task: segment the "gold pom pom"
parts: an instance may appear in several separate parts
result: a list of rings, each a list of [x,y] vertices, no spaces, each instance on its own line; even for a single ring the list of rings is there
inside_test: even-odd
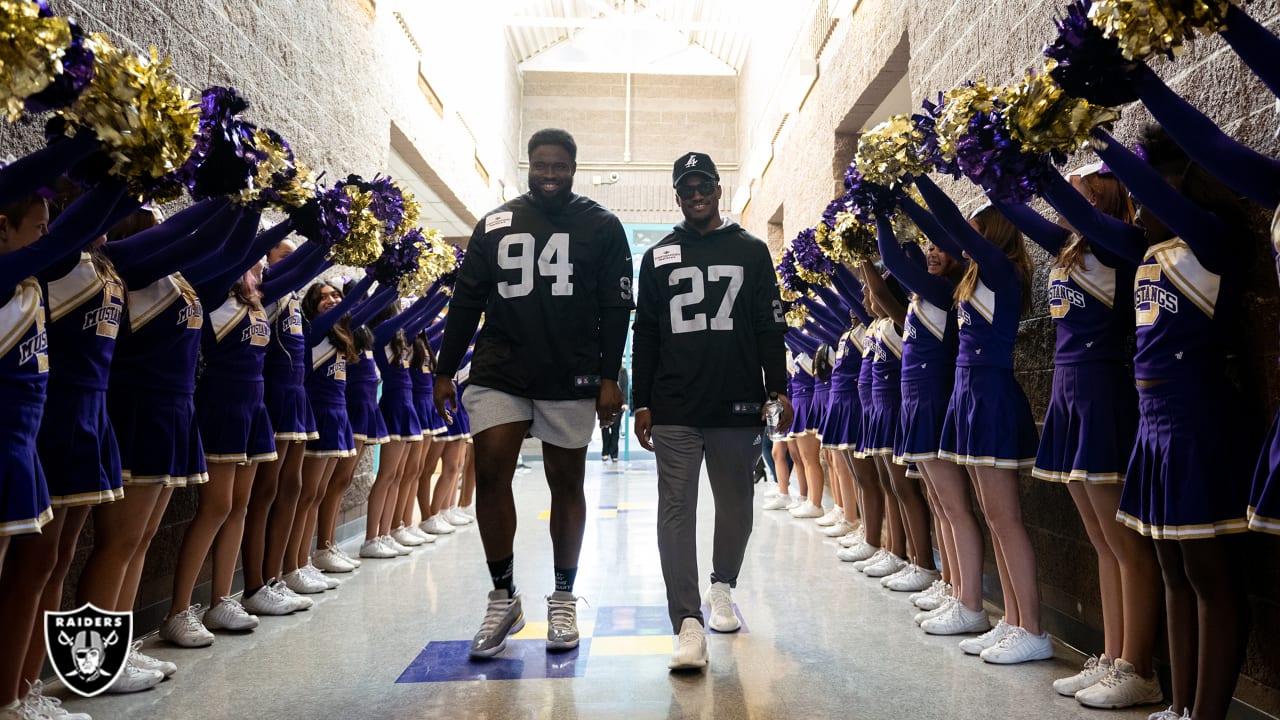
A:
[[[1126,59],[1144,59],[1159,53],[1179,55],[1184,52],[1186,42],[1194,38],[1197,31],[1206,34],[1213,34],[1225,28],[1224,18],[1228,9],[1237,0],[1095,0],[1090,10],[1090,19],[1107,37],[1116,39]]]
[[[402,236],[418,226],[418,221],[421,215],[421,204],[418,202],[413,194],[403,188],[400,184],[393,181],[394,185],[399,188],[403,197],[404,215],[402,220],[397,230],[397,235]],[[423,232],[437,232],[433,230]]]
[[[856,164],[864,179],[888,187],[894,187],[906,176],[919,176],[927,172],[921,159],[920,147],[924,136],[916,129],[908,115],[901,114],[894,116],[871,129],[864,131],[859,140],[856,155]]]
[[[804,326],[809,314],[808,309],[803,305],[799,304],[795,304],[791,309],[786,312],[785,316],[788,327],[799,328]]]
[[[878,256],[875,229],[862,222],[851,212],[841,212],[836,215],[836,224],[832,235],[831,250],[826,254],[834,260],[846,264],[855,264]]]
[[[255,129],[253,137],[256,148],[267,155],[266,159],[259,163],[250,186],[240,191],[236,199],[241,205],[261,202],[265,196],[270,199],[269,204],[283,211],[303,206],[315,193],[314,177],[309,169],[297,160],[283,143],[279,142],[269,133],[261,129]]]
[[[40,17],[38,4],[29,0],[0,0],[0,103],[8,120],[15,121],[24,116],[24,101],[30,96],[43,91],[62,70],[62,56],[72,40],[69,22],[63,17]]]
[[[422,229],[423,240],[419,241],[420,252],[416,269],[402,278],[399,286],[401,295],[420,294],[426,292],[435,281],[456,269],[456,257],[452,245],[444,241],[439,231],[435,229]]]
[[[131,189],[139,194],[149,193],[157,180],[179,168],[188,158],[195,146],[195,136],[200,116],[199,106],[192,102],[190,90],[178,84],[168,59],[161,59],[154,45],[145,57],[116,49],[99,33],[85,40],[96,56],[95,77],[73,106],[60,112],[72,126],[94,132],[113,163],[110,173],[131,179]]]
[[[994,108],[993,104],[1002,91],[1002,87],[988,85],[984,79],[980,79],[973,83],[956,87],[944,94],[942,115],[937,119],[936,127],[939,143],[939,152],[945,160],[950,161],[955,159],[957,151],[957,142],[967,132],[970,119],[978,112],[989,112]]]
[[[346,238],[334,245],[329,254],[335,263],[355,267],[363,267],[371,264],[380,258],[383,251],[383,224],[375,217],[370,208],[372,201],[372,194],[361,190],[352,183],[342,188],[351,200],[349,216],[350,230]]]
[[[1049,74],[1056,65],[1056,61],[1048,60],[1042,74],[1028,74],[1020,83],[1004,88],[1002,99],[1008,106],[1005,114],[1010,133],[1020,144],[1024,151],[1036,153],[1056,152],[1070,154],[1089,144],[1090,130],[1097,126],[1111,123],[1120,117],[1118,111],[1091,103],[1085,100],[1068,95]]]

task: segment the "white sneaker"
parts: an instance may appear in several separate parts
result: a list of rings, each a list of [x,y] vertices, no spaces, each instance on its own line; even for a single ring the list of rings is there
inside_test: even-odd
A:
[[[883,548],[874,548],[872,554],[861,560],[854,561],[853,568],[861,572],[867,567],[878,563],[891,553]]]
[[[295,592],[283,581],[278,579],[272,579],[268,584],[279,594],[294,605],[295,610],[308,610],[314,605],[314,601],[310,598],[306,597]]]
[[[825,513],[821,508],[805,499],[802,504],[790,510],[791,515],[798,519],[821,518]]]
[[[838,538],[837,541],[841,547],[846,548],[852,547],[860,543],[865,541],[865,529],[861,524],[857,524],[854,530]]]
[[[785,510],[790,504],[788,496],[776,495],[775,496],[766,500],[762,505],[762,510],[770,511],[777,510]]]
[[[567,591],[554,591],[551,595],[546,597],[547,607],[548,627],[546,645],[547,650],[555,652],[570,650],[579,646],[580,637],[577,622],[577,602],[582,599]]]
[[[424,541],[415,534],[408,531],[405,526],[401,526],[392,531],[391,538],[401,545],[407,547],[417,547],[423,545]]]
[[[253,595],[242,598],[241,604],[246,611],[256,615],[277,616],[287,615],[298,609],[295,603],[279,591],[276,586],[277,582],[273,577],[267,584],[257,590]]]
[[[921,611],[915,614],[914,619],[915,624],[920,625],[931,618],[938,617],[946,613],[953,604],[960,604],[958,599],[948,595],[938,607],[927,611]]]
[[[159,631],[159,635],[164,639],[176,645],[184,647],[203,647],[211,645],[214,641],[214,635],[205,628],[201,621],[200,616],[201,605],[196,604],[164,621]]]
[[[894,574],[904,567],[905,561],[891,552],[886,551],[885,555],[876,564],[864,566],[862,569],[863,574],[869,577],[881,578]]]
[[[1112,661],[1105,653],[1099,656],[1091,656],[1086,659],[1081,670],[1074,675],[1056,680],[1052,684],[1054,690],[1064,696],[1074,697],[1076,693],[1102,680],[1111,671]]]
[[[986,662],[994,664],[1016,664],[1029,661],[1049,659],[1053,657],[1053,644],[1047,633],[1033,635],[1021,627],[1014,627],[1002,637],[996,645],[980,652],[980,657]]]
[[[854,526],[846,520],[841,518],[832,525],[825,528],[821,531],[822,535],[832,538],[837,538],[842,537],[851,533],[855,530]]]
[[[1189,712],[1185,708],[1182,714],[1177,713],[1171,705],[1168,709],[1150,714],[1146,720],[1189,720]]]
[[[857,567],[856,563],[864,562],[870,560],[880,549],[872,546],[864,542],[850,547],[845,547],[838,550],[836,554],[838,559],[842,561],[855,563],[855,568]]]
[[[398,557],[399,553],[393,549],[384,545],[380,536],[375,538],[365,541],[360,548],[359,555],[364,558],[383,559]]]
[[[420,528],[426,532],[435,535],[443,535],[452,534],[457,531],[443,516],[441,512],[420,523]]]
[[[176,673],[177,667],[175,663],[161,660],[145,654],[141,651],[142,641],[138,640],[132,643],[128,663],[142,670],[148,670],[159,671],[165,677],[169,677]]]
[[[233,598],[224,596],[218,604],[212,607],[205,613],[203,620],[205,627],[210,630],[233,630],[240,631],[255,629],[259,624],[259,619],[255,616],[248,613],[242,605]]]
[[[737,632],[742,626],[734,611],[731,593],[731,586],[727,583],[713,583],[707,592],[706,601],[710,609],[710,617],[708,624],[711,629],[723,633]]]
[[[424,531],[417,524],[405,525],[405,529],[415,537],[420,539],[424,545],[436,542],[436,537]]]
[[[383,535],[379,539],[383,546],[388,548],[397,553],[398,556],[402,556],[410,554],[412,552],[411,548],[405,546],[397,542],[389,535]]]
[[[705,668],[708,658],[705,631],[698,619],[690,617],[683,619],[676,642],[676,647],[668,666],[671,670],[688,670]]]
[[[885,581],[882,585],[893,592],[913,592],[922,591],[935,582],[940,581],[940,574],[935,570],[926,570],[916,565],[908,565],[907,571],[893,579]]]
[[[340,586],[341,582],[335,578],[327,576],[317,568],[310,561],[299,570],[304,573],[312,579],[324,584],[326,590],[334,589]]]
[[[979,655],[985,650],[996,645],[1013,627],[1007,624],[1003,616],[991,630],[974,638],[967,638],[959,642],[960,649],[967,654],[974,655]]]
[[[355,566],[349,563],[334,551],[334,547],[331,543],[328,547],[319,550],[312,556],[312,562],[316,568],[327,573],[345,573],[352,572]]]
[[[825,527],[830,527],[843,520],[843,509],[837,506],[834,506],[822,516],[814,521],[818,526]]]
[[[935,635],[953,635],[985,632],[991,628],[988,616],[984,609],[971,610],[958,601],[948,604],[945,611],[920,623],[920,627],[928,634]]]
[[[807,498],[803,496],[792,497],[789,495],[786,496],[788,501],[786,508],[789,511],[794,509],[807,502]]]
[[[165,677],[164,673],[158,670],[150,670],[140,667],[134,663],[131,655],[124,669],[112,684],[107,688],[105,692],[116,694],[124,694],[143,691],[155,687],[163,681]]]
[[[904,558],[904,564],[899,567],[898,569],[887,575],[879,576],[879,581],[882,587],[886,587],[887,582],[895,580],[901,576],[906,575],[910,570],[910,564],[906,563]]]
[[[937,606],[926,608],[921,607],[918,602],[931,598],[939,597],[945,593],[945,584],[940,577],[932,583],[929,587],[921,591],[912,594],[907,598],[912,604],[923,609],[932,609]]]
[[[26,720],[92,720],[90,715],[82,713],[73,713],[61,708],[61,699],[43,695],[43,682],[37,679],[34,683],[30,683],[28,692],[21,702],[18,716]]]
[[[446,521],[450,524],[456,526],[465,526],[474,523],[475,519],[468,515],[462,512],[457,507],[452,507],[442,511]]]
[[[284,575],[283,580],[287,587],[298,594],[304,595],[321,593],[328,589],[327,583],[319,579],[313,578],[299,568]]]
[[[1163,701],[1163,693],[1158,679],[1153,672],[1151,677],[1145,678],[1138,674],[1135,667],[1127,661],[1121,658],[1115,660],[1109,673],[1097,683],[1077,692],[1074,697],[1084,706],[1096,708],[1112,709],[1159,703]]]
[[[339,545],[330,543],[328,546],[332,551],[336,553],[344,560],[356,568],[358,568],[362,565],[361,560],[357,557],[352,557],[342,549]]]

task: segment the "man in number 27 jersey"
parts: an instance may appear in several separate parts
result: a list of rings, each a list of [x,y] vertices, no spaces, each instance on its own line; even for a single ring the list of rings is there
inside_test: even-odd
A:
[[[452,378],[484,312],[485,324],[476,340],[465,402],[475,443],[477,518],[493,584],[485,617],[469,651],[474,658],[489,658],[504,650],[506,637],[522,628],[525,620],[513,580],[513,543],[517,517],[511,485],[521,444],[527,433],[543,441],[545,474],[552,494],[550,524],[554,556],[555,590],[548,599],[548,650],[559,651],[577,647],[576,598],[572,592],[585,525],[586,505],[583,489],[586,451],[597,418],[602,426],[614,421],[623,401],[617,382],[632,304],[632,262],[625,232],[617,217],[594,201],[571,192],[576,165],[576,144],[570,134],[557,128],[536,131],[528,142],[530,191],[487,214],[476,226],[458,276],[436,368],[435,401],[443,416],[457,408]]]

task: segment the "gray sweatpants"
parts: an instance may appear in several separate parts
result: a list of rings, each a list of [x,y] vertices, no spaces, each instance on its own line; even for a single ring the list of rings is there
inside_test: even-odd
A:
[[[753,466],[759,454],[760,428],[701,428],[672,425],[656,425],[652,429],[658,472],[658,544],[673,632],[678,632],[682,620],[687,617],[702,618],[696,546],[696,516],[700,469],[705,457],[715,507],[712,581],[735,585],[744,557],[753,522]]]

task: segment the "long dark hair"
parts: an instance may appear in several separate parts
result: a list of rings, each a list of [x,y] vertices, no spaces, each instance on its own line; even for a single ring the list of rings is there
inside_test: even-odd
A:
[[[355,345],[348,316],[344,315],[333,327],[328,334],[328,339],[348,361],[354,361],[356,357],[355,350]],[[325,285],[342,294],[342,290],[335,285],[328,281],[321,281],[313,284],[308,288],[301,302],[301,307],[304,319],[309,322],[320,314],[318,308],[321,298],[321,291]]]
[[[394,334],[388,344],[392,351],[390,359],[392,365],[399,365],[405,358],[411,354],[412,350],[402,328]],[[399,314],[398,302],[394,302],[382,310],[370,320],[370,327],[376,327]]]
[[[1022,307],[1023,312],[1029,309],[1031,301],[1031,283],[1033,272],[1033,265],[1026,247],[1023,235],[1009,220],[994,207],[989,206],[979,211],[973,218],[973,223],[980,234],[1003,251],[1008,258],[1015,264],[1021,281]],[[955,300],[960,301],[971,299],[974,295],[979,277],[979,268],[977,262],[970,262],[962,278],[955,291]]]
[[[1100,211],[1127,224],[1133,224],[1135,214],[1133,204],[1125,187],[1115,175],[1095,172],[1084,176],[1082,182],[1088,194],[1086,198]],[[1055,262],[1056,267],[1066,270],[1084,267],[1084,255],[1089,249],[1088,240],[1076,231],[1060,251]]]

